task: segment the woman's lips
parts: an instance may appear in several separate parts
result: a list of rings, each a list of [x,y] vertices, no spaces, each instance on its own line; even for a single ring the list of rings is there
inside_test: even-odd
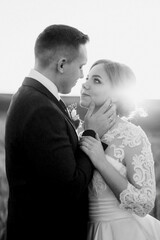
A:
[[[90,96],[90,95],[82,91],[81,94],[81,96]]]

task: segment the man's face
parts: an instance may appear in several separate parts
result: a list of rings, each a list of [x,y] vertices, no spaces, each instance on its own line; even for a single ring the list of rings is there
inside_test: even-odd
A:
[[[72,62],[68,63],[66,62],[64,65],[64,71],[62,75],[61,82],[60,80],[59,92],[63,94],[67,94],[71,92],[71,90],[76,84],[78,80],[79,79],[84,77],[83,71],[83,67],[87,62],[87,53],[86,46],[84,45],[80,45],[79,50],[77,56]]]

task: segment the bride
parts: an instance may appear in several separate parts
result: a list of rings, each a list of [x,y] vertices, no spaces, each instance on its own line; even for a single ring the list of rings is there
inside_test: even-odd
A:
[[[95,102],[95,107],[94,111],[97,111],[107,98],[111,98],[112,102],[116,104],[117,110],[116,124],[101,138],[96,134],[96,138],[82,136],[81,141],[81,148],[90,158],[95,168],[93,178],[89,186],[89,211],[88,234],[88,240],[160,240],[160,222],[149,214],[153,208],[156,195],[156,189],[154,167],[154,162],[150,143],[145,133],[140,126],[134,125],[130,120],[131,115],[136,114],[136,109],[130,96],[130,90],[134,88],[136,83],[135,76],[131,69],[126,65],[111,61],[102,59],[97,61],[92,65],[85,83],[82,86],[80,101],[81,106],[87,108],[91,102]],[[101,141],[108,144],[108,148],[104,151],[101,144]]]

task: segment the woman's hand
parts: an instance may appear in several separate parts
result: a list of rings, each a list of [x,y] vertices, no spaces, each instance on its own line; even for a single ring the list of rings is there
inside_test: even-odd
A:
[[[108,162],[105,156],[104,150],[103,150],[101,142],[98,136],[98,134],[96,134],[96,139],[92,137],[87,136],[83,137],[82,138],[80,141],[80,146],[83,151],[87,154],[95,167],[99,172],[105,181],[114,193],[118,200],[119,200],[119,195],[122,191],[126,189],[128,184],[128,180],[117,171],[113,166],[113,165]]]
[[[99,168],[101,164],[103,164],[106,160],[103,148],[100,140],[98,134],[96,134],[96,139],[92,137],[88,136],[82,136],[81,140],[80,141],[80,148],[88,155],[91,160],[93,164],[96,168]]]

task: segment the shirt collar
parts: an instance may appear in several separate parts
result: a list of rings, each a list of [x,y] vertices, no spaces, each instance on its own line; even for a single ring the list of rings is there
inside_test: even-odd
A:
[[[36,80],[42,84],[44,86],[56,97],[59,102],[60,98],[57,87],[52,81],[47,78],[42,74],[34,69],[31,69],[30,73],[29,73],[28,77],[32,78]]]

